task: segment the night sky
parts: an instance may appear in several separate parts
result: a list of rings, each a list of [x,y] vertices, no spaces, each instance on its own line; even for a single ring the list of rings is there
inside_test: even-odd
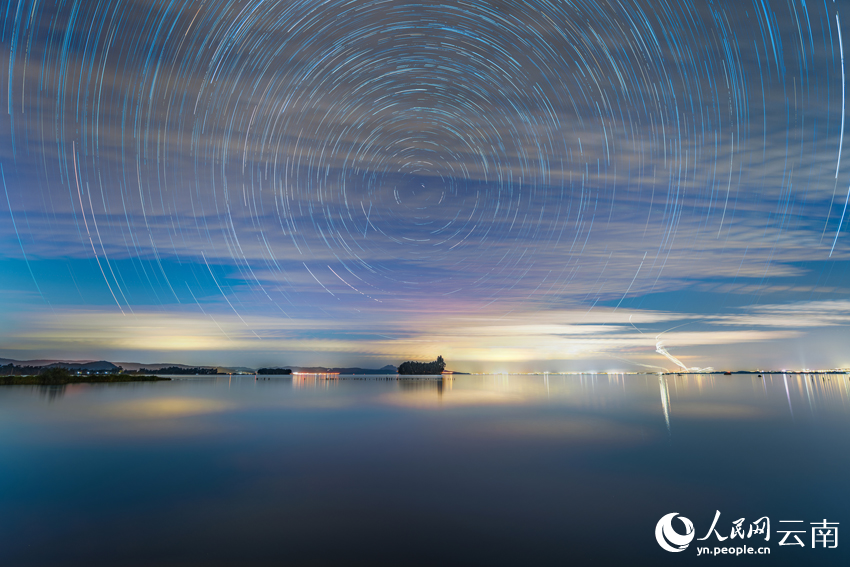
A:
[[[452,369],[470,371],[660,370],[678,367],[753,368],[850,368],[850,213],[850,147],[843,38],[850,54],[850,3],[827,0],[568,0],[403,2],[399,0],[299,1],[22,0],[2,2],[0,70],[0,356],[259,366],[274,364],[372,366],[443,355]]]

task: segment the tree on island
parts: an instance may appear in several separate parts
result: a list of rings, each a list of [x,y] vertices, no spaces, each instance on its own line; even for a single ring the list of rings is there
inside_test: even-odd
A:
[[[441,374],[445,369],[445,362],[442,356],[438,356],[436,361],[430,362],[425,362],[407,361],[398,366],[398,374],[413,375],[428,375]]]

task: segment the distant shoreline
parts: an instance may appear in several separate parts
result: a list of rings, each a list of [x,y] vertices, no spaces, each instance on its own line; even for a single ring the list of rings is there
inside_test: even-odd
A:
[[[850,374],[850,370],[834,370],[769,370],[723,371],[701,372],[676,371],[664,372],[663,375],[766,375],[789,374],[800,375],[814,374],[833,375],[841,375]]]

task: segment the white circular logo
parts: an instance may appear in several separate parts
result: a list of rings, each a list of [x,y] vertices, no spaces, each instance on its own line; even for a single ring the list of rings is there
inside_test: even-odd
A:
[[[658,522],[655,529],[655,534],[658,544],[667,551],[672,552],[679,552],[684,551],[693,539],[695,535],[693,524],[689,519],[679,515],[678,517],[685,526],[685,534],[678,533],[672,526],[673,519],[677,517],[677,512],[664,515]]]

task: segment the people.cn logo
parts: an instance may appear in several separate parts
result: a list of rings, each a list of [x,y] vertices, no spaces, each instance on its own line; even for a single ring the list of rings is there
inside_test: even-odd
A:
[[[694,528],[692,523],[689,519],[682,516],[678,516],[679,520],[684,524],[685,530],[684,534],[678,533],[673,527],[672,523],[677,514],[677,512],[664,515],[658,522],[655,529],[655,534],[658,544],[667,551],[672,552],[680,552],[686,549],[695,536]]]

